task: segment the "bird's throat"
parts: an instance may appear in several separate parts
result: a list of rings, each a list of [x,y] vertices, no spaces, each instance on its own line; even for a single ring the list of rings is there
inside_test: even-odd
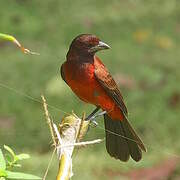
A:
[[[68,52],[66,58],[67,56],[67,61],[75,61],[79,63],[89,63],[93,64],[94,62],[94,58],[95,54],[89,53],[87,51],[83,51],[75,50],[70,49]]]

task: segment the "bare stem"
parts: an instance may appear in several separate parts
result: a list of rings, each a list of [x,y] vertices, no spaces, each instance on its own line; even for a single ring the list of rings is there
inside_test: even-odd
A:
[[[54,132],[52,125],[53,127],[52,123],[54,122],[50,119],[49,113],[47,107],[47,105],[46,100],[43,95],[41,95],[41,96],[43,103],[44,110],[47,122],[47,123],[49,126],[50,131],[53,142],[53,145],[56,146],[56,141],[55,138],[56,140]]]

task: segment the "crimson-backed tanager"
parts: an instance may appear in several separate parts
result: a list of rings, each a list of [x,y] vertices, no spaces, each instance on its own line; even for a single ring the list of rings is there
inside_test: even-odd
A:
[[[81,34],[74,39],[71,44],[68,52],[66,57],[66,61],[62,64],[61,69],[61,75],[63,79],[77,96],[82,100],[86,102],[94,105],[102,110],[107,112],[104,116],[105,129],[106,137],[106,148],[108,153],[114,158],[119,159],[123,161],[127,161],[130,156],[136,161],[139,161],[142,157],[142,151],[147,151],[143,143],[127,120],[128,112],[121,93],[116,83],[107,69],[100,59],[95,55],[98,51],[111,48],[94,35],[90,34]]]

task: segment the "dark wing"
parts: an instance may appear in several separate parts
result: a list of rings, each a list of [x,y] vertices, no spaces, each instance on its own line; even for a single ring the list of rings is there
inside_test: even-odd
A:
[[[113,99],[120,108],[123,113],[126,117],[128,116],[128,112],[125,104],[124,103],[123,98],[119,89],[116,83],[108,71],[99,59],[98,60],[95,64],[95,76],[97,80],[102,86],[106,91]]]
[[[67,83],[65,79],[64,68],[63,69],[64,65],[64,62],[61,66],[60,71],[62,79]]]

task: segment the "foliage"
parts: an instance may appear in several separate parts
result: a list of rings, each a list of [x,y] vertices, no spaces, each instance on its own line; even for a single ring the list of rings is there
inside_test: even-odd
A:
[[[0,180],[11,179],[33,179],[31,180],[41,179],[40,177],[25,173],[19,172],[13,172],[12,169],[16,167],[21,167],[21,164],[18,162],[31,157],[27,154],[24,154],[24,153],[16,155],[14,151],[8,146],[4,145],[4,149],[8,152],[7,153],[4,158],[4,156],[2,151],[0,148]]]

